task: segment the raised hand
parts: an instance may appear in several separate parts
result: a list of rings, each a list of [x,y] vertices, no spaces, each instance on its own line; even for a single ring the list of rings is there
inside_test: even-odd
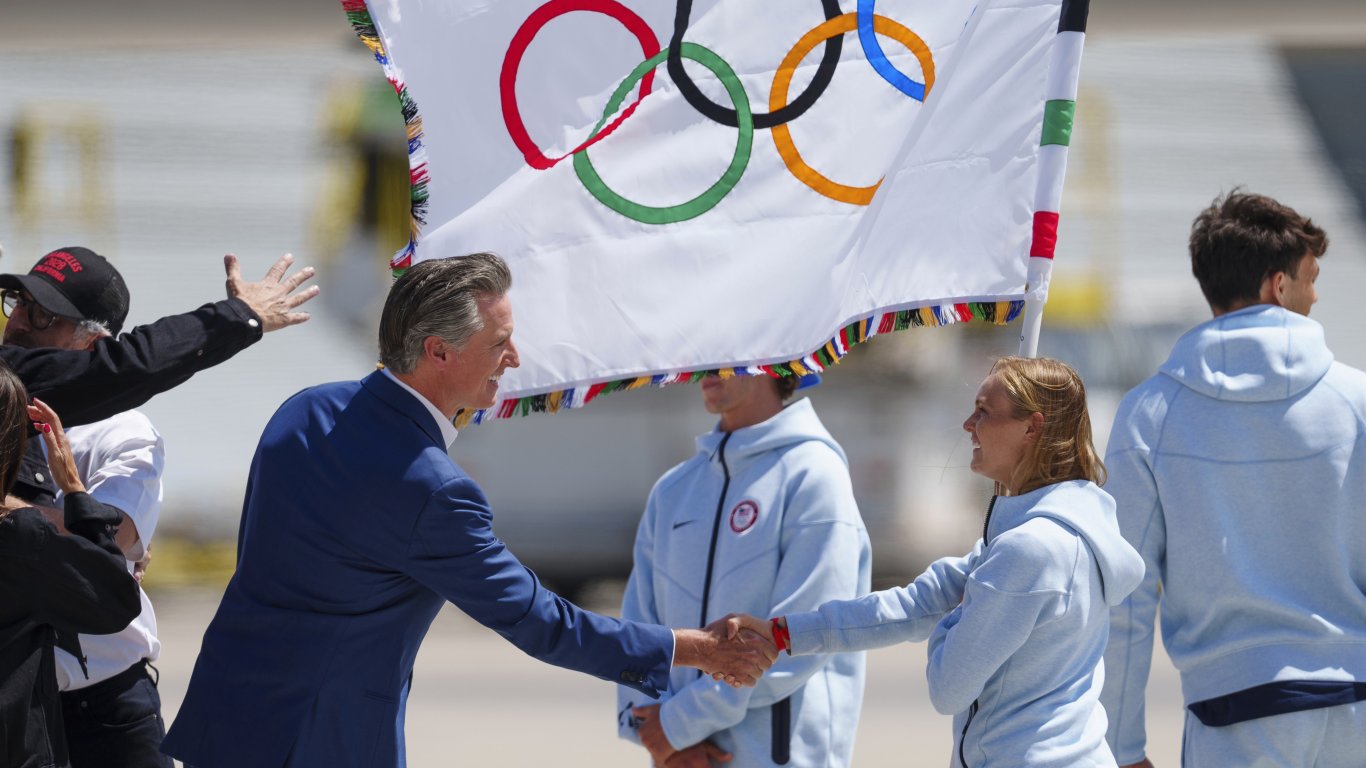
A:
[[[51,407],[34,397],[31,405],[27,406],[28,416],[48,447],[48,462],[54,484],[65,494],[84,492],[85,488],[75,465],[74,457],[58,416]]]
[[[306,267],[287,277],[286,273],[293,261],[292,254],[285,254],[272,266],[261,280],[256,282],[247,282],[243,280],[237,256],[229,254],[224,257],[227,294],[229,298],[238,298],[245,302],[259,318],[264,332],[269,332],[307,321],[310,317],[307,312],[293,311],[298,307],[318,295],[320,289],[315,285],[295,294],[298,287],[314,276],[314,268]]]
[[[753,686],[776,659],[777,651],[771,640],[744,628],[729,616],[718,620],[701,629],[675,629],[675,665],[694,667],[717,679],[723,678],[734,687]]]

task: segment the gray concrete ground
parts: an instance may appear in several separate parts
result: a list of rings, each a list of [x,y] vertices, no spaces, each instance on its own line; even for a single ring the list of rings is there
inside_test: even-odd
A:
[[[532,660],[450,606],[435,621],[418,657],[407,723],[409,764],[415,768],[439,766],[647,768],[645,751],[615,738],[613,686]],[[855,765],[865,768],[938,768],[950,764],[950,718],[937,714],[929,704],[924,677],[925,645],[915,644],[880,650],[869,655],[869,678],[857,740]],[[183,697],[203,631],[218,604],[217,592],[176,590],[153,593],[163,646],[160,686],[168,721],[172,719]],[[1181,712],[1178,680],[1160,650],[1149,689],[1150,756],[1158,768],[1179,766]],[[614,598],[611,590],[604,590],[589,601],[598,610],[611,611]]]

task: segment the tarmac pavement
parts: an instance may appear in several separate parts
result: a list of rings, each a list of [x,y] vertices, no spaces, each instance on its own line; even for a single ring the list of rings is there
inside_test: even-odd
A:
[[[649,768],[645,750],[616,738],[614,686],[586,676],[536,662],[449,605],[436,620],[419,654],[407,716],[408,764],[414,768],[445,766],[600,768]],[[853,764],[862,768],[940,768],[951,764],[950,718],[936,713],[930,706],[924,677],[925,645],[921,642],[870,652],[869,673]],[[163,650],[158,666],[165,714],[169,723],[182,700],[203,633],[217,605],[219,593],[209,590],[164,590],[153,592]],[[1149,689],[1150,757],[1158,768],[1179,766],[1182,715],[1178,679],[1160,650]],[[610,612],[620,593],[605,588],[584,602],[600,611]]]

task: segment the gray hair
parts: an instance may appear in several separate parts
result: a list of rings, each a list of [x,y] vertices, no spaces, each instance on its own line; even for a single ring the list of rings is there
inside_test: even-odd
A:
[[[422,261],[410,268],[392,284],[383,308],[378,333],[380,362],[394,373],[410,373],[421,359],[425,338],[432,336],[439,337],[452,346],[459,347],[484,326],[477,303],[480,298],[504,296],[511,287],[511,274],[505,262],[492,253],[475,253],[469,255]]]
[[[113,335],[107,324],[96,320],[79,320],[73,333],[73,341],[81,346],[91,341]]]

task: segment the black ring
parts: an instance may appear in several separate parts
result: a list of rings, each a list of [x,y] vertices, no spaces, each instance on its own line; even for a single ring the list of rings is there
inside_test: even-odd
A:
[[[667,56],[667,71],[689,104],[700,113],[714,121],[730,127],[739,128],[735,109],[714,103],[698,88],[685,71],[681,54],[681,45],[690,20],[693,0],[677,0],[675,25]],[[775,112],[752,114],[755,129],[765,129],[784,124],[798,117],[810,108],[823,93],[832,80],[842,52],[843,36],[838,35],[826,40],[824,54],[813,78],[806,90],[788,104]],[[827,20],[835,18],[843,14],[837,0],[820,0]]]

